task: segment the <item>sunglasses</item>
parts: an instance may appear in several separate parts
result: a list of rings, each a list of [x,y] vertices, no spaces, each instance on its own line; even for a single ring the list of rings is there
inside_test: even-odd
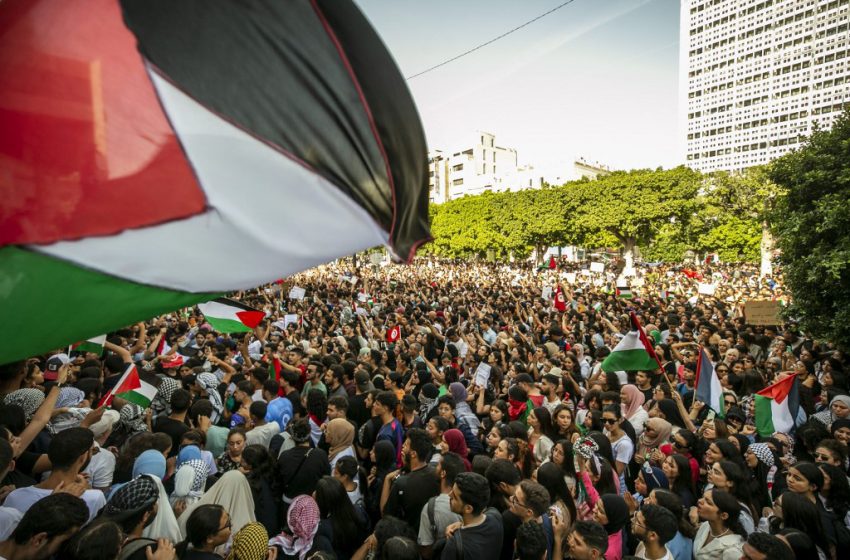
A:
[[[603,418],[601,421],[605,424],[614,424],[618,421],[615,419],[614,419]]]
[[[814,457],[817,461],[824,462],[828,462],[832,460],[833,459],[829,456],[825,454],[821,453],[815,453]]]
[[[737,402],[736,401],[728,400],[724,402],[727,407],[730,407],[737,406]]]

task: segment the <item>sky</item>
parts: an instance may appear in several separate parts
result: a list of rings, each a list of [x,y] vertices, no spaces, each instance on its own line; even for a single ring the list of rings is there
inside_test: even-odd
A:
[[[477,129],[496,134],[496,145],[517,148],[519,164],[531,164],[547,177],[564,176],[575,157],[601,162],[615,169],[669,167],[681,163],[678,137],[678,86],[679,0],[578,0],[502,39],[448,65],[407,81],[422,119],[430,149],[457,150],[471,145]],[[491,39],[561,4],[564,0],[465,0],[461,1],[355,0],[387,45],[404,75],[408,77]]]

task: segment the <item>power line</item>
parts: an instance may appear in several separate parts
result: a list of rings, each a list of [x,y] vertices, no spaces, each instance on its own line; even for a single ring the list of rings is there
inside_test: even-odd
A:
[[[406,80],[410,80],[430,72],[470,54],[503,38],[533,23],[574,2],[576,0],[567,0],[567,1],[536,17],[498,36],[490,40],[460,54],[437,64],[418,73],[407,77]]]

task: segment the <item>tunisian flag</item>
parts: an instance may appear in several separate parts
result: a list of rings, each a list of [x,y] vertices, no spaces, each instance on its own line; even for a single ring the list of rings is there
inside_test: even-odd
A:
[[[560,285],[558,285],[555,292],[554,299],[554,306],[559,312],[563,312],[566,310],[566,306],[565,297]]]

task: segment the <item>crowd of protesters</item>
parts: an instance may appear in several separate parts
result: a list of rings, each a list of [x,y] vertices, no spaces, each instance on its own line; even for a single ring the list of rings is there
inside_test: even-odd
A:
[[[846,357],[826,342],[812,340],[793,325],[747,325],[743,307],[750,300],[787,301],[780,278],[762,277],[750,265],[641,266],[625,281],[614,262],[602,273],[588,272],[588,263],[554,262],[540,269],[528,264],[452,262],[422,259],[410,266],[331,264],[232,298],[266,312],[266,319],[251,332],[217,333],[195,307],[110,333],[102,353],[63,350],[0,366],[0,502],[0,558],[102,560],[421,559],[617,560],[634,557],[655,560],[850,559],[850,485],[848,477],[850,414]],[[792,373],[798,378],[801,412],[791,433],[757,434],[754,393]],[[606,372],[600,365],[629,330],[633,310],[651,337],[662,367],[650,371]],[[694,397],[699,350],[706,352],[723,386],[722,414]],[[158,391],[149,407],[111,394],[130,365]]]

